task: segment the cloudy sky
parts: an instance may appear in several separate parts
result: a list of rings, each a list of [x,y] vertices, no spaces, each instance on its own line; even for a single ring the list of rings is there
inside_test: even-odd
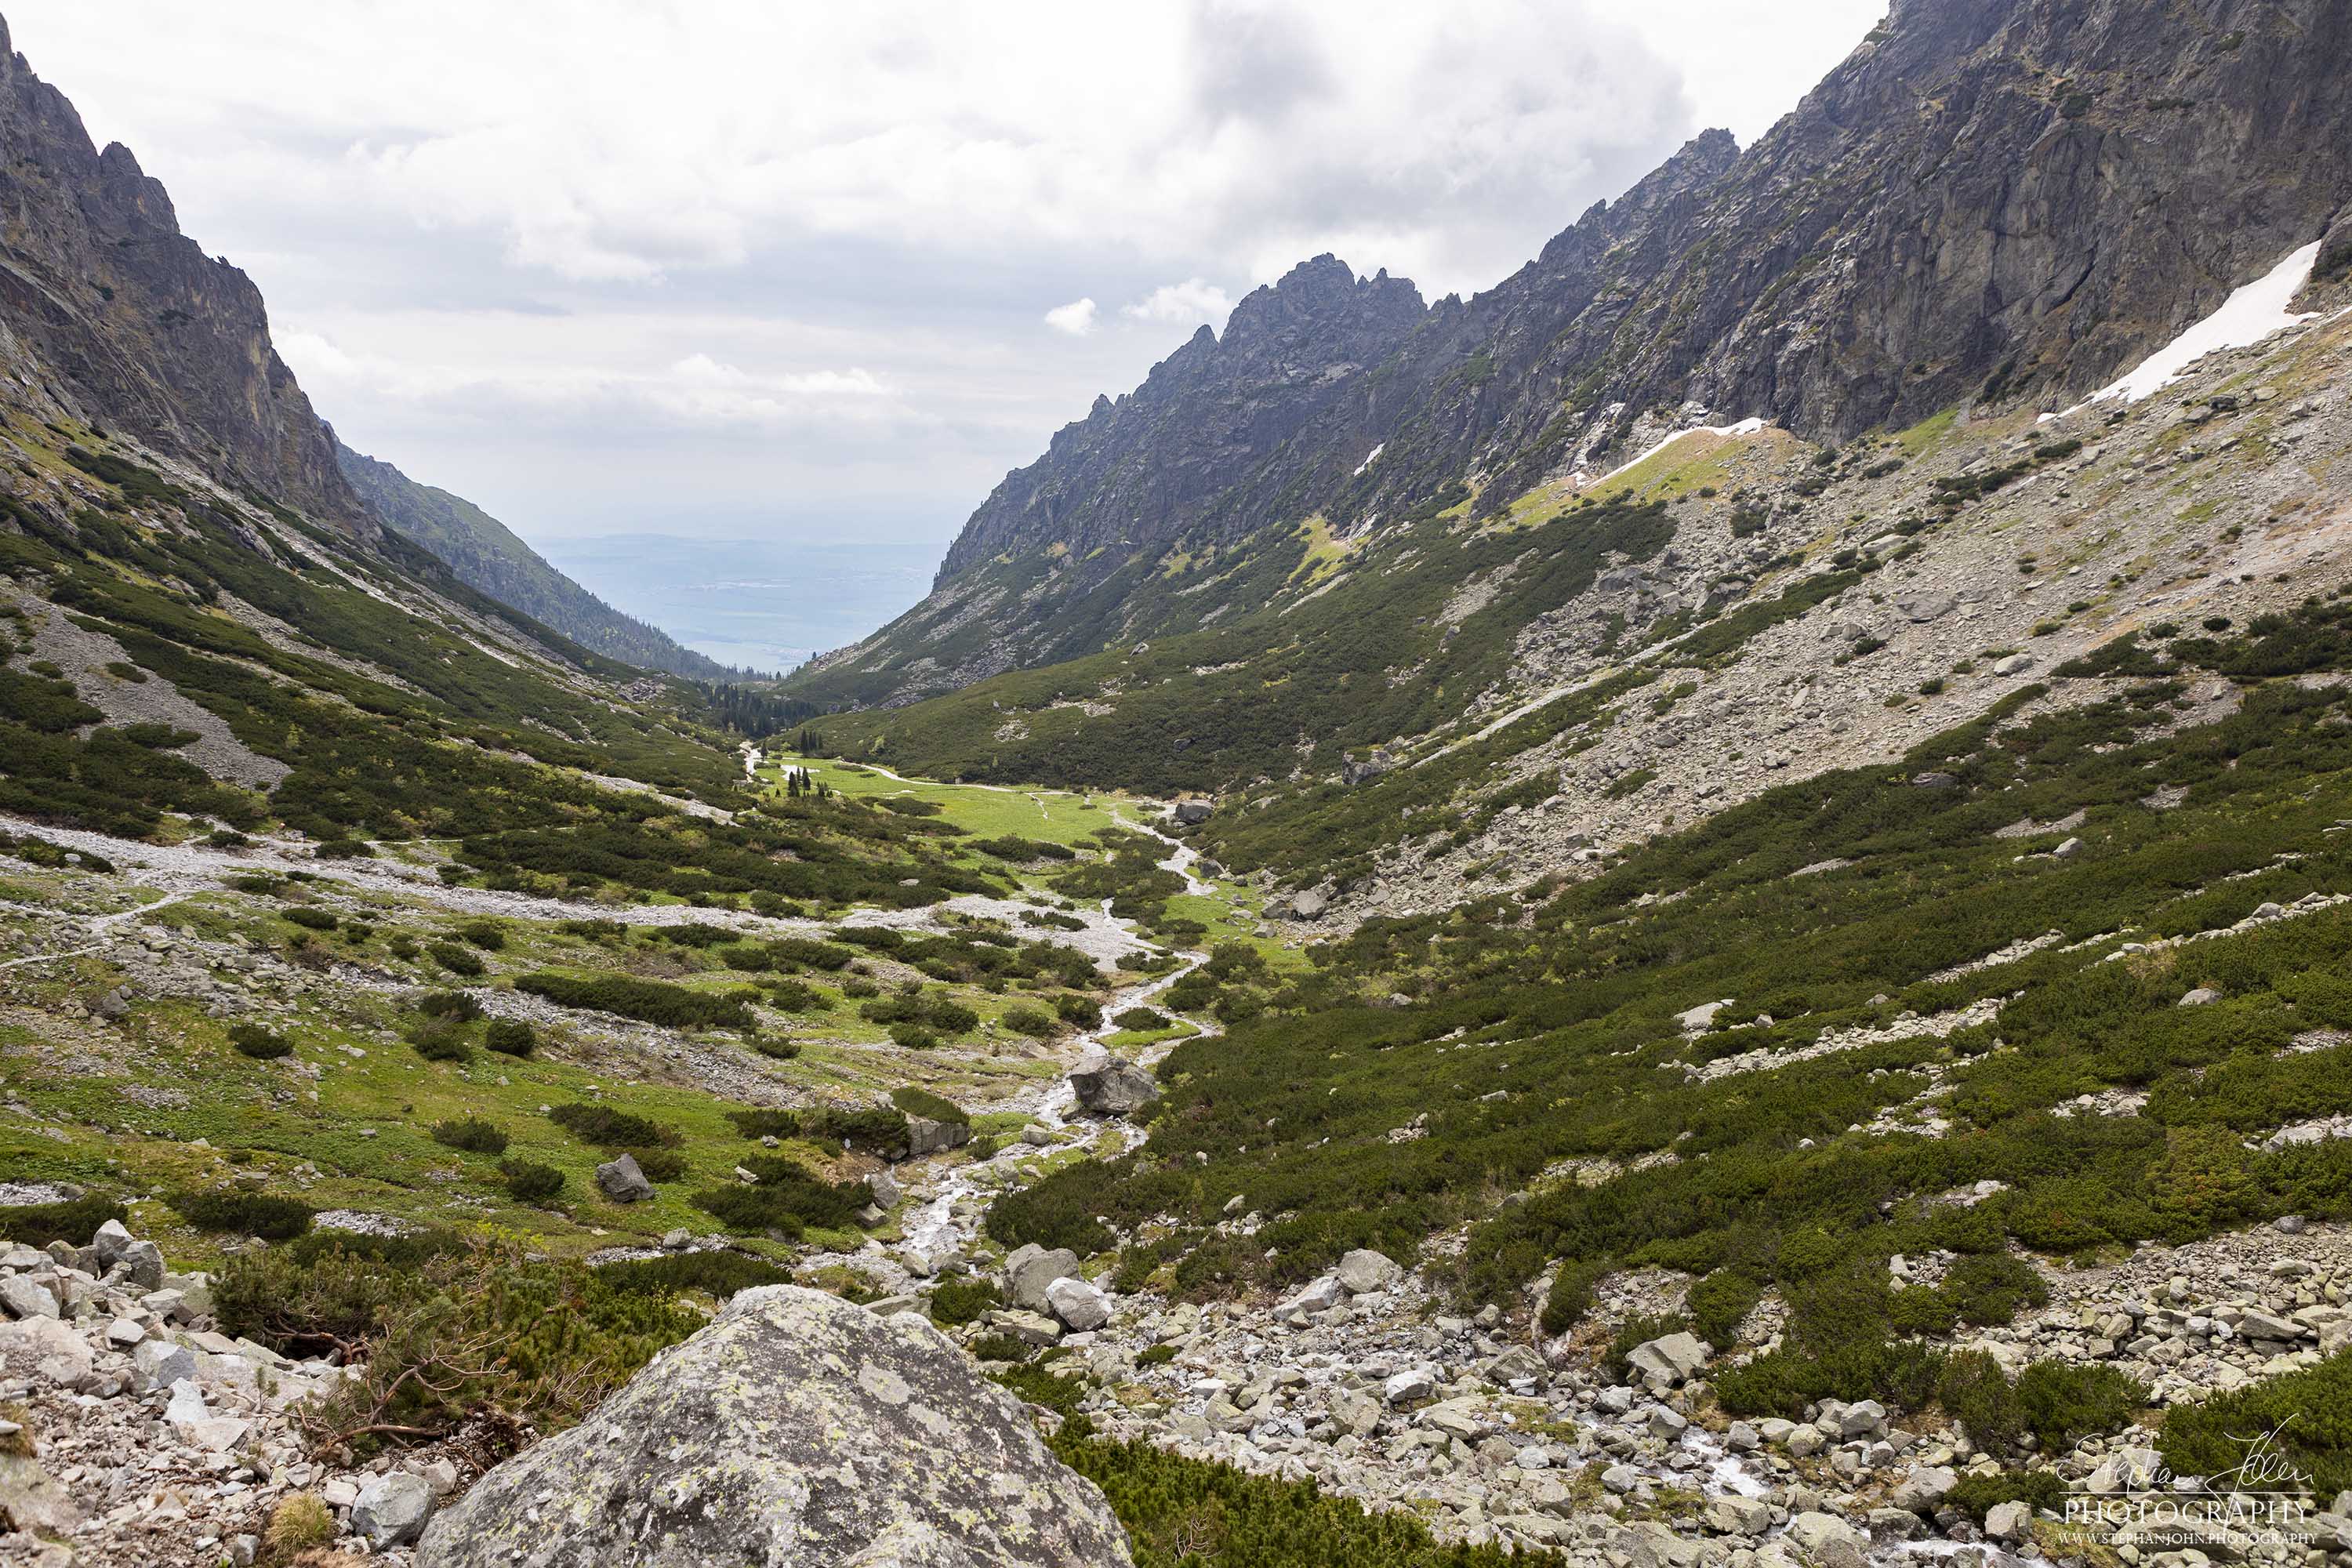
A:
[[[122,140],[173,193],[184,230],[252,273],[268,298],[279,350],[350,444],[478,500],[536,544],[624,534],[861,545],[928,563],[1004,470],[1029,459],[1099,391],[1118,392],[1240,295],[1319,250],[1414,278],[1429,297],[1492,285],[1594,199],[1615,195],[1704,125],[1757,136],[1879,18],[1885,0],[1281,0],[824,5],[738,0],[250,0],[221,7],[149,0],[16,0],[5,7],[16,48],[77,102],[96,141]]]

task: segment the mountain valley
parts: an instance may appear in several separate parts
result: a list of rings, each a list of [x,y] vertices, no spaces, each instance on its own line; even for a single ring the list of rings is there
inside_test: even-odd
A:
[[[914,610],[778,681],[729,670],[588,595],[480,509],[341,445],[276,356],[257,289],[179,233],[168,196],[0,40],[0,1561],[51,1567],[814,1563],[1662,1568],[2191,1568],[2352,1563],[2352,129],[2343,122],[2352,19],[2323,0],[1907,0],[1752,148],[1711,131],[1468,301],[1318,256],[1251,295],[986,499]]]

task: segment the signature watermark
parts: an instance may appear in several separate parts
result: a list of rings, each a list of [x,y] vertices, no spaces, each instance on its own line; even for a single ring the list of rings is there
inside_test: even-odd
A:
[[[2320,1532],[2313,1499],[2315,1478],[2294,1463],[2280,1438],[2295,1418],[2292,1415],[2269,1430],[2250,1435],[2228,1434],[2229,1441],[2240,1446],[2241,1462],[2226,1470],[2187,1479],[2178,1477],[2150,1450],[2124,1450],[2106,1471],[2114,1489],[2074,1492],[2065,1500],[2063,1517],[2067,1523],[2130,1530],[2134,1544],[2162,1549],[2201,1546],[2224,1537],[2242,1538],[2256,1543],[2309,1544]]]

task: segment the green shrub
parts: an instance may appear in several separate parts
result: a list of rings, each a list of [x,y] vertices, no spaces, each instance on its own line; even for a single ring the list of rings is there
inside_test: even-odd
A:
[[[45,1204],[0,1205],[0,1237],[25,1247],[39,1248],[61,1240],[76,1247],[89,1246],[98,1228],[109,1221],[125,1222],[128,1211],[120,1202],[92,1194]]]
[[[770,951],[779,964],[793,963],[830,973],[844,970],[857,957],[855,949],[808,937],[785,936],[770,943]]]
[[[599,1279],[615,1290],[632,1294],[656,1296],[693,1291],[722,1301],[742,1289],[793,1281],[792,1271],[778,1265],[739,1252],[725,1250],[694,1250],[600,1265],[596,1270]]]
[[[752,1049],[763,1058],[778,1060],[790,1060],[797,1058],[803,1049],[798,1041],[763,1034],[755,1035],[749,1042]]]
[[[290,923],[313,931],[331,931],[339,925],[338,918],[331,912],[308,907],[295,906],[279,910],[281,917]]]
[[[673,1150],[652,1146],[642,1146],[617,1151],[628,1155],[635,1161],[642,1173],[650,1181],[657,1183],[677,1181],[686,1175],[687,1166],[684,1157]]]
[[[1960,1258],[1953,1265],[1938,1289],[1959,1322],[1979,1327],[2009,1324],[2021,1308],[2043,1306],[2050,1299],[2050,1290],[2039,1269],[2027,1260],[2004,1253],[1989,1253]]]
[[[358,1373],[307,1409],[322,1438],[347,1441],[362,1456],[383,1445],[386,1426],[411,1442],[452,1434],[483,1409],[494,1407],[546,1433],[576,1422],[660,1349],[683,1339],[708,1321],[667,1293],[624,1288],[578,1262],[531,1258],[520,1244],[482,1242],[454,1249],[376,1254],[337,1247],[307,1255],[281,1247],[231,1259],[215,1291],[224,1327],[290,1353],[350,1351]]]
[[[264,1027],[249,1023],[236,1023],[229,1027],[228,1036],[231,1045],[241,1054],[256,1059],[277,1059],[291,1054],[293,1047],[289,1041]]]
[[[537,1036],[533,1026],[526,1021],[502,1018],[490,1020],[484,1033],[484,1043],[490,1050],[516,1058],[529,1058],[536,1048]]]
[[[833,1005],[831,998],[824,993],[803,981],[786,978],[771,983],[767,987],[770,1004],[781,1011],[798,1013],[830,1010]]]
[[[1046,1038],[1058,1031],[1055,1017],[1040,1009],[1028,1006],[1016,1006],[1007,1010],[1001,1018],[1002,1026],[1011,1032],[1034,1038]]]
[[[2339,1351],[2313,1367],[2275,1376],[2213,1395],[2201,1404],[2172,1405],[2165,1414],[2158,1446],[2167,1465],[2178,1475],[2234,1476],[2242,1466],[2265,1449],[2309,1479],[2315,1494],[2324,1501],[2352,1487],[2352,1351]]]
[[[1685,1301],[1697,1336],[1719,1349],[1727,1349],[1738,1342],[1738,1326],[1761,1300],[1762,1284],[1751,1275],[1738,1269],[1721,1268],[1693,1285]]]
[[[495,1155],[504,1153],[509,1139],[503,1130],[483,1119],[469,1117],[439,1122],[431,1129],[432,1139],[444,1145],[465,1152]]]
[[[544,1204],[559,1195],[566,1184],[566,1175],[560,1169],[544,1164],[509,1159],[501,1163],[499,1170],[510,1196],[518,1201],[537,1205]]]
[[[890,1098],[893,1105],[907,1115],[941,1122],[970,1126],[970,1117],[966,1111],[944,1098],[929,1091],[909,1086],[893,1090]]]
[[[1980,1525],[1990,1508],[2004,1502],[2023,1501],[2038,1512],[2062,1510],[2070,1490],[2065,1481],[2053,1470],[2005,1470],[1989,1476],[1965,1475],[1945,1499],[1951,1506],[1965,1511]]]
[[[2046,1359],[2025,1367],[2016,1381],[2016,1396],[2021,1420],[2039,1440],[2042,1453],[2061,1453],[2088,1436],[2111,1433],[2127,1424],[2150,1397],[2149,1389],[2106,1363],[2073,1363]]]
[[[2145,1190],[2149,1206],[2174,1239],[2184,1242],[2249,1216],[2259,1204],[2259,1190],[2242,1137],[2225,1126],[2199,1125],[2168,1128],[2163,1154],[2147,1168]]]
[[[460,940],[475,947],[487,951],[501,951],[507,944],[507,931],[501,924],[495,921],[484,919],[470,921],[457,927],[456,933]]]
[[[473,951],[457,943],[446,942],[434,942],[427,944],[426,952],[437,965],[451,973],[469,978],[482,976],[487,971],[487,965]]]
[[[1141,1032],[1152,1031],[1165,1027],[1169,1022],[1166,1016],[1150,1007],[1139,1006],[1127,1009],[1117,1015],[1111,1021],[1122,1029]]]
[[[1608,1259],[1570,1260],[1560,1265],[1547,1297],[1539,1322],[1545,1333],[1556,1336],[1564,1334],[1582,1321],[1593,1305],[1595,1286],[1615,1266]]]
[[[610,1149],[675,1146],[683,1141],[678,1132],[641,1116],[596,1102],[580,1101],[553,1107],[548,1118],[584,1143]]]
[[[663,1026],[751,1029],[756,1023],[744,1004],[754,993],[713,994],[662,982],[610,974],[586,979],[550,973],[541,973],[517,977],[514,987],[565,1007],[605,1012]]]
[[[183,1193],[169,1199],[171,1206],[190,1225],[199,1230],[251,1237],[268,1241],[282,1241],[303,1236],[310,1226],[313,1210],[296,1200],[262,1194],[234,1191]]]
[[[934,1321],[950,1327],[970,1324],[1003,1305],[1003,1294],[993,1283],[983,1279],[951,1279],[942,1282],[931,1294],[928,1309]]]
[[[431,991],[415,997],[410,1004],[413,1010],[426,1016],[445,1018],[459,1023],[472,1022],[483,1017],[483,1011],[478,999],[460,992]]]
[[[465,1036],[464,1026],[454,1019],[443,1016],[430,1016],[412,1021],[404,1030],[404,1037],[420,1056],[430,1061],[465,1062],[471,1060],[472,1049]]]
[[[727,1112],[728,1118],[745,1138],[778,1137],[786,1138],[796,1136],[801,1130],[799,1115],[792,1110],[773,1109],[745,1109]]]
[[[1936,1395],[1947,1415],[1961,1425],[1976,1448],[1997,1455],[2013,1450],[2025,1425],[2012,1384],[1998,1361],[1983,1352],[1958,1352],[1947,1357]]]
[[[1250,1568],[1330,1568],[1340,1564],[1383,1568],[1519,1568],[1552,1559],[1549,1553],[1510,1553],[1497,1544],[1444,1544],[1412,1510],[1371,1511],[1357,1500],[1325,1495],[1312,1481],[1290,1482],[1248,1473],[1232,1466],[1181,1457],[1142,1442],[1113,1444],[1096,1437],[1089,1419],[1074,1410],[1085,1380],[1055,1378],[1050,1371],[1024,1367],[998,1377],[1024,1399],[1063,1405],[1070,1412],[1051,1444],[1057,1458],[1100,1488],[1129,1536],[1137,1568],[1192,1568],[1199,1564],[1246,1564]]]
[[[827,1183],[792,1161],[771,1155],[751,1155],[740,1163],[758,1178],[756,1184],[713,1188],[696,1194],[692,1202],[732,1230],[741,1232],[772,1232],[796,1239],[807,1226],[840,1230],[856,1228],[858,1215],[872,1200],[864,1183]]]

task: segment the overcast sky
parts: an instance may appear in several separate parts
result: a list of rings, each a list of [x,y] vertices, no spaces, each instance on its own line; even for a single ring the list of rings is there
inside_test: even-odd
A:
[[[281,352],[349,443],[478,501],[535,542],[616,532],[878,542],[935,553],[992,486],[1105,390],[1115,395],[1243,293],[1317,251],[1414,278],[1428,297],[1491,286],[1596,198],[1616,195],[1699,128],[1721,123],[1750,142],[1868,31],[1885,0],[1513,0],[924,4],[778,5],[770,0],[241,0],[230,6],[144,0],[18,0],[4,5],[18,50],[76,102],[96,141],[122,140],[173,195],[184,229],[257,279]]]

